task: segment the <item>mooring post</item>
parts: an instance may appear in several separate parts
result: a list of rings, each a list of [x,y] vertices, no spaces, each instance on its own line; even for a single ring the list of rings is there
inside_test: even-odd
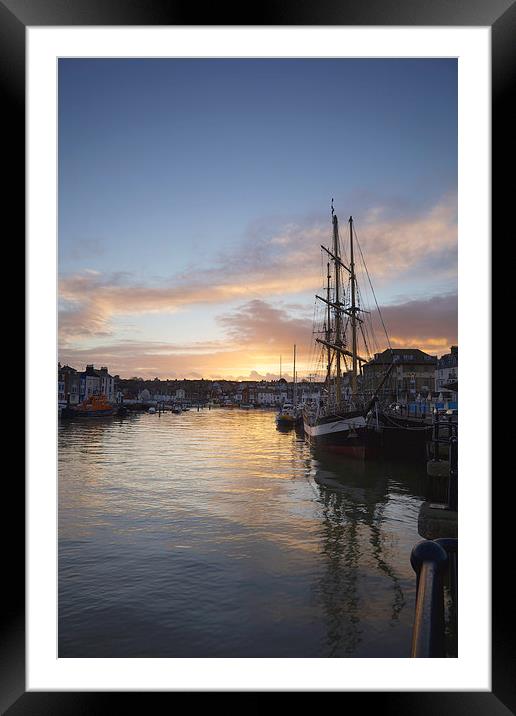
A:
[[[439,418],[437,409],[434,409],[434,433],[433,437],[434,445],[434,460],[437,460],[439,457]]]
[[[444,548],[448,556],[449,566],[449,585],[452,604],[452,618],[454,622],[455,630],[457,625],[458,605],[458,538],[439,538],[434,541]]]
[[[448,493],[448,509],[450,510],[457,511],[458,507],[458,440],[456,436],[452,436],[450,439],[449,456],[449,470]]]
[[[411,657],[417,658],[440,657],[445,656],[445,637],[443,573],[448,564],[448,556],[446,551],[442,546],[431,540],[424,540],[416,545],[412,551],[410,561],[416,575],[416,604],[412,640]]]

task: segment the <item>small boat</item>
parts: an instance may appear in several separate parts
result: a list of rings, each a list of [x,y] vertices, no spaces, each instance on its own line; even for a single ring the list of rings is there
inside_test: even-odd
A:
[[[74,409],[74,415],[77,417],[106,417],[114,415],[116,408],[107,399],[105,395],[93,395],[85,400]]]
[[[296,345],[294,345],[293,358],[293,403],[285,402],[276,417],[276,423],[278,427],[293,427],[302,423],[302,411],[298,408],[297,401],[297,384],[296,361]]]
[[[156,408],[152,406],[150,408],[149,406],[148,413],[151,414],[155,414],[156,412]]]
[[[76,411],[74,406],[67,405],[63,405],[59,404],[58,407],[58,416],[63,419],[65,418],[67,419],[75,417]]]
[[[294,427],[297,421],[298,417],[298,412],[292,403],[284,403],[276,417],[276,424],[280,427]]]
[[[179,414],[182,412],[182,408],[179,406],[173,406],[171,410],[171,412],[176,413],[174,414]]]

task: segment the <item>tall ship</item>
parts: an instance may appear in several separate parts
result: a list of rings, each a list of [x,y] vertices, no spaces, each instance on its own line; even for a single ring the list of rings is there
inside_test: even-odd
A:
[[[332,241],[331,248],[320,246],[327,264],[324,279],[324,296],[317,295],[314,323],[314,341],[315,371],[323,373],[322,387],[319,399],[303,407],[303,425],[306,438],[313,444],[356,458],[363,459],[378,448],[381,433],[371,426],[371,414],[375,410],[377,395],[391,371],[392,364],[385,372],[375,387],[368,386],[366,391],[362,377],[361,365],[369,361],[376,343],[369,311],[363,307],[362,292],[357,281],[356,249],[358,245],[361,264],[368,279],[373,296],[374,292],[354,229],[353,218],[349,217],[349,259],[341,246],[338,218],[335,213],[332,200],[331,212],[332,220]]]

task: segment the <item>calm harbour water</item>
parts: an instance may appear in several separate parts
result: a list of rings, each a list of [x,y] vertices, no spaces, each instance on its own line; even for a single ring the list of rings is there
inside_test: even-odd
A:
[[[125,418],[61,421],[59,431],[59,657],[405,657],[409,656],[416,581],[409,560],[412,546],[419,540],[417,521],[425,475],[425,463],[359,462],[315,453],[296,431],[281,432],[275,428],[275,412],[262,410],[193,409],[183,414],[135,414]]]

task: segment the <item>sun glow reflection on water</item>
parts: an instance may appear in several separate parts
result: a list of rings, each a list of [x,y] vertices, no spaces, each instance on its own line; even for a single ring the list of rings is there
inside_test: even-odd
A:
[[[411,548],[419,539],[417,525],[425,463],[414,465],[352,462],[314,453],[297,433],[277,431],[273,412],[265,410],[194,410],[181,414],[136,414],[125,418],[61,422],[59,432],[59,656],[254,657],[409,656],[415,582],[409,559]]]

